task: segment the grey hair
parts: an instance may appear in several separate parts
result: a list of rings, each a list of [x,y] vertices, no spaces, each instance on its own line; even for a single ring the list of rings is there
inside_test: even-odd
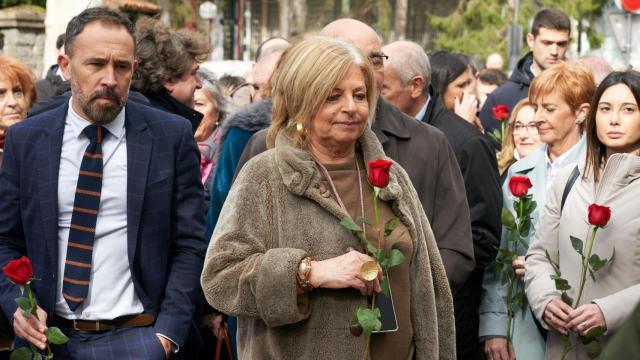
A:
[[[425,83],[425,93],[429,86],[431,78],[431,67],[429,59],[423,48],[417,43],[409,41],[396,41],[383,47],[383,50],[389,57],[384,66],[390,66],[398,75],[403,85],[407,85],[413,76],[423,76]]]
[[[222,123],[227,117],[231,110],[231,104],[227,97],[223,91],[216,76],[212,72],[208,70],[203,68],[198,68],[197,74],[202,81],[202,90],[206,91],[216,102],[219,114],[218,122]]]

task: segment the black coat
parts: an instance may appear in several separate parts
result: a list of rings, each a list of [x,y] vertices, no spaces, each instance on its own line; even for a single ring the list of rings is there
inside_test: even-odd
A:
[[[158,92],[153,92],[143,93],[150,103],[152,107],[174,114],[184,117],[191,123],[193,132],[194,134],[204,115],[190,107],[180,102],[173,97],[165,90],[162,90]]]
[[[493,117],[492,108],[497,105],[506,105],[510,112],[518,102],[528,96],[529,87],[534,76],[530,69],[533,62],[533,54],[530,52],[518,61],[516,68],[514,69],[510,78],[507,82],[489,94],[481,110],[479,115],[482,125],[485,130],[485,134],[489,134],[495,129],[500,129],[500,123]]]
[[[454,305],[456,321],[456,346],[459,359],[476,359],[482,357],[478,339],[478,313],[484,270],[496,257],[497,249],[500,245],[502,196],[501,185],[494,148],[490,140],[481,133],[477,128],[454,113],[445,108],[439,96],[432,95],[429,102],[423,121],[434,126],[443,132],[453,148],[463,176],[471,218],[471,224],[476,268],[462,288],[454,294]]]
[[[70,90],[70,85],[69,81],[63,79],[58,75],[56,73],[58,69],[58,65],[53,65],[49,69],[45,78],[37,81],[35,85],[36,89],[36,102],[44,102],[54,97],[61,95]]]

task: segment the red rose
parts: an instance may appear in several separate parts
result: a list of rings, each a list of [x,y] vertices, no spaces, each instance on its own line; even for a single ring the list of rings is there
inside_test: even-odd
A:
[[[589,223],[598,227],[602,227],[606,226],[611,216],[611,209],[608,207],[595,204],[591,204],[588,208],[588,219]]]
[[[380,188],[384,188],[388,186],[389,180],[389,175],[390,169],[392,162],[388,160],[378,159],[380,160],[376,160],[368,162],[368,166],[369,170],[368,175],[368,180],[371,185]]]
[[[505,119],[509,116],[509,108],[505,105],[497,105],[492,108],[493,117],[497,120],[502,121]]]
[[[532,184],[529,178],[525,176],[512,176],[509,181],[509,188],[512,194],[516,197],[521,198],[527,195],[528,191],[532,186]]]
[[[29,259],[25,256],[21,257],[23,258],[13,260],[8,263],[3,269],[3,273],[11,279],[15,284],[20,285],[25,285],[33,276],[33,272],[32,265]]]

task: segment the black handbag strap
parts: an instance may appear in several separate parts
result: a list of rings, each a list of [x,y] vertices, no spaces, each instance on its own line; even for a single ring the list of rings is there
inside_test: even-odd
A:
[[[579,169],[577,164],[569,176],[562,195],[560,213],[562,213],[566,200],[570,191],[580,174]]]

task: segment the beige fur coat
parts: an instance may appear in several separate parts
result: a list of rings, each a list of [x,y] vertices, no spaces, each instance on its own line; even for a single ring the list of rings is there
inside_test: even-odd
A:
[[[351,318],[357,306],[366,306],[366,299],[355,289],[316,289],[301,296],[296,295],[296,269],[301,259],[309,255],[315,260],[324,260],[344,254],[347,247],[360,248],[358,240],[338,222],[346,215],[333,199],[320,192],[321,175],[308,151],[294,147],[289,139],[281,135],[277,138],[275,148],[259,155],[245,165],[235,182],[225,203],[207,252],[201,283],[208,302],[215,308],[238,317],[238,351],[241,359],[362,359],[364,349],[364,337],[355,337],[348,332]],[[416,359],[455,359],[455,335],[452,299],[444,269],[430,226],[414,189],[405,171],[395,163],[392,167],[390,184],[381,194],[382,199],[389,202],[394,212],[409,230],[413,241],[414,254],[411,259],[411,311]],[[367,129],[358,143],[366,161],[385,157],[381,146],[371,130]]]

